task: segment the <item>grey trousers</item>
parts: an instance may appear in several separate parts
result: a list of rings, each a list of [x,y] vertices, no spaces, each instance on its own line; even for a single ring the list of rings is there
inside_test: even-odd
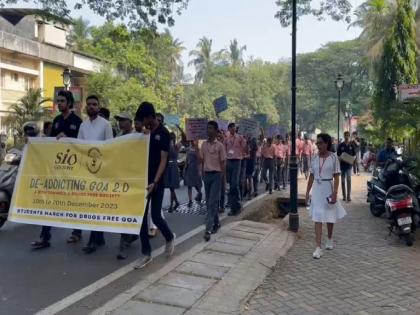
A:
[[[345,170],[342,169],[341,172],[341,183],[342,189],[343,199],[346,199],[351,198],[351,178],[353,169],[351,167]],[[347,192],[346,190],[347,187]]]
[[[203,177],[206,199],[207,213],[205,222],[206,228],[206,232],[211,232],[215,225],[219,224],[219,215],[220,193],[222,182],[222,176],[221,172],[205,172]]]
[[[241,168],[241,160],[227,160],[227,181],[229,184],[228,202],[230,206],[231,211],[236,212],[241,210],[240,196],[239,185],[239,180]]]
[[[269,185],[269,190],[272,190],[273,186],[274,166],[274,160],[272,159],[264,159],[263,164],[262,176],[265,183]],[[267,177],[267,170],[269,174],[268,180]]]

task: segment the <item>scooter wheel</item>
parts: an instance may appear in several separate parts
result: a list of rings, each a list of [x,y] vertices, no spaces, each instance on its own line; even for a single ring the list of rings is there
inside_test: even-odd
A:
[[[370,203],[370,211],[372,215],[376,217],[380,217],[384,212],[384,210],[379,207],[376,207],[374,203]]]
[[[3,226],[6,221],[6,219],[0,219],[0,228]]]
[[[404,236],[405,240],[407,246],[411,246],[413,245],[413,241],[411,235],[409,234],[407,234]]]

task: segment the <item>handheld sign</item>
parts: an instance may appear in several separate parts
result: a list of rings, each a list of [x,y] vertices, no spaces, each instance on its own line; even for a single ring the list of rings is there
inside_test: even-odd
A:
[[[259,125],[263,128],[267,125],[267,115],[265,114],[257,114],[253,115],[253,117],[257,122],[258,120]]]
[[[256,120],[252,119],[241,119],[239,123],[239,133],[245,136],[256,137],[258,136],[259,128],[258,122]]]
[[[229,121],[227,120],[220,119],[216,119],[216,121],[218,125],[219,130],[227,131],[228,129]]]
[[[213,103],[216,114],[218,114],[226,110],[227,110],[228,106],[227,98],[225,95],[214,100]]]
[[[171,125],[174,126],[179,125],[180,121],[180,119],[178,115],[168,114],[167,114],[163,117],[165,117],[165,122],[167,125]]]
[[[186,121],[186,136],[188,141],[199,140],[207,139],[207,119],[205,118],[187,118]]]

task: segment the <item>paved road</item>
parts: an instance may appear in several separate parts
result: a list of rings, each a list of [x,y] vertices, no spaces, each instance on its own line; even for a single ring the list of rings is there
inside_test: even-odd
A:
[[[367,176],[353,177],[355,184],[352,205],[345,204],[349,215],[336,227],[336,248],[330,252],[324,252],[324,256],[319,260],[314,260],[311,255],[314,249],[314,237],[313,226],[303,209],[301,217],[303,220],[300,232],[301,236],[286,257],[278,262],[273,272],[255,292],[248,302],[249,310],[243,313],[247,315],[297,314],[358,314],[362,315],[373,314],[420,314],[420,231],[417,231],[417,240],[413,247],[408,247],[394,235],[388,237],[385,219],[371,216],[366,202],[365,185]]]
[[[119,235],[110,233],[106,234],[106,246],[102,248],[96,253],[88,256],[83,254],[81,250],[89,234],[84,232],[84,241],[80,244],[66,245],[66,239],[70,233],[70,230],[53,228],[52,248],[38,251],[30,251],[29,242],[38,238],[40,227],[7,222],[0,232],[0,262],[1,266],[0,279],[0,314],[32,314],[38,310],[55,302],[71,294],[129,263],[139,256],[140,248],[138,241],[134,244],[129,257],[126,261],[116,261],[116,254],[118,249]],[[174,214],[164,214],[175,232],[179,237],[203,223],[203,215],[172,213]],[[187,202],[187,195],[185,187],[181,187],[178,194],[181,202]],[[158,236],[152,242],[154,248],[160,247],[164,242],[162,237]],[[169,197],[166,193],[164,206],[169,206]]]

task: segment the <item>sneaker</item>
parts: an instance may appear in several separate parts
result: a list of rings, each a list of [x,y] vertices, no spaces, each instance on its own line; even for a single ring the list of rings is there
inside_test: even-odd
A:
[[[173,239],[170,241],[166,243],[165,250],[165,255],[168,257],[172,256],[173,252],[174,252],[175,242],[176,235],[174,233],[173,235]]]
[[[189,201],[188,204],[188,208],[191,208],[193,206],[193,202],[191,201]]]
[[[144,256],[144,257],[139,259],[137,263],[135,264],[134,269],[141,269],[145,267],[147,265],[153,261],[151,260],[153,260],[151,256]]]
[[[313,254],[313,258],[316,259],[320,259],[322,255],[322,249],[319,247],[317,247]]]
[[[333,250],[333,240],[331,239],[327,239],[325,246],[325,249],[328,250]]]
[[[211,233],[209,232],[205,232],[204,237],[204,239],[206,242],[210,241],[211,237]]]
[[[121,246],[118,254],[117,255],[117,259],[120,260],[125,260],[128,256],[127,247],[125,246]]]

